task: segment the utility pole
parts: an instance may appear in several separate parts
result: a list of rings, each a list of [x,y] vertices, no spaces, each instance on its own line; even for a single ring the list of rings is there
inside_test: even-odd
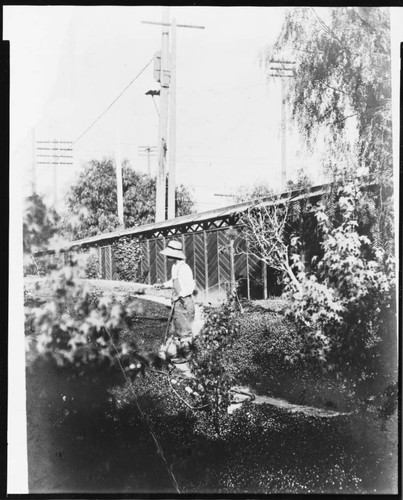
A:
[[[167,135],[168,123],[168,116],[169,96],[168,96],[169,82],[169,7],[163,7],[162,26],[160,68],[159,81],[161,86],[160,93],[160,111],[159,126],[158,149],[158,167],[156,185],[156,222],[165,220],[166,178]]]
[[[36,156],[42,161],[37,161],[37,165],[49,165],[53,166],[53,202],[54,208],[58,208],[58,184],[57,180],[58,174],[58,168],[62,165],[73,165],[73,141],[60,141],[54,140],[52,141],[36,141],[36,149],[37,153]]]
[[[120,147],[120,128],[119,119],[118,108],[116,108],[115,115],[115,168],[116,172],[117,192],[117,199],[118,217],[120,226],[124,229],[124,220],[123,197],[123,190],[122,167]]]
[[[285,100],[286,93],[285,88],[285,78],[294,77],[294,68],[295,62],[290,61],[270,59],[269,76],[281,79],[281,190],[285,191],[286,188],[287,176],[286,147],[286,123]]]
[[[138,149],[138,155],[141,156],[147,156],[148,175],[151,175],[151,165],[150,160],[151,156],[156,156],[157,150],[157,146],[152,146],[148,145],[146,146],[139,146]]]
[[[162,22],[146,21],[141,22],[147,24],[162,25],[161,51],[155,54],[154,78],[161,84],[160,95],[159,126],[158,153],[158,166],[156,192],[156,222],[164,220],[168,217],[175,217],[175,186],[176,150],[175,146],[176,136],[176,27],[188,28],[204,29],[204,26],[176,24],[176,20],[171,24],[169,18],[169,7],[163,7],[163,11]],[[173,25],[173,45],[171,49],[171,59],[169,52],[169,28]],[[166,161],[168,152],[169,160],[168,197],[166,182],[167,174]],[[170,127],[169,142],[167,137],[168,125],[168,106],[170,115]],[[172,87],[172,78],[173,80],[173,90]]]
[[[286,149],[286,129],[285,106],[285,78],[281,78],[281,127],[282,135],[281,146],[282,152],[281,156],[282,160],[281,171],[281,187],[283,192],[285,191],[287,179],[287,172]]]
[[[170,111],[169,134],[169,144],[168,157],[169,161],[168,180],[167,218],[172,219],[176,217],[176,201],[175,197],[176,185],[175,176],[176,172],[176,18],[174,18],[172,23],[171,58],[171,74],[170,97]]]

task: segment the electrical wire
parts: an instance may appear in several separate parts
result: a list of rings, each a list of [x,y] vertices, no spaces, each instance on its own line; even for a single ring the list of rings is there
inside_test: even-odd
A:
[[[73,145],[77,143],[106,113],[118,100],[134,82],[135,82],[154,60],[154,55],[150,60],[143,68],[129,83],[119,94],[103,112],[84,130],[73,143]]]
[[[160,114],[156,103],[154,99],[154,96],[152,96],[152,98],[156,111],[158,115],[159,117],[160,115]]]
[[[360,51],[353,47],[347,47],[340,39],[335,33],[321,18],[313,7],[309,7],[309,8],[316,16],[319,23],[324,31],[335,40],[337,41],[340,46],[348,50],[351,50],[356,53],[362,55]]]
[[[334,33],[321,18],[313,7],[309,7],[314,13],[316,16],[322,28],[325,32],[331,36],[341,44],[340,40],[338,38]]]

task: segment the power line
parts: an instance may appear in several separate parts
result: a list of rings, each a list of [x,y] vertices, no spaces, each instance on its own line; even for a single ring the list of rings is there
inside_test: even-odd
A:
[[[50,167],[47,167],[43,169],[36,177],[37,180],[43,173],[44,173],[49,170]]]
[[[148,67],[153,61],[154,57],[154,55],[150,60],[144,67],[129,83],[119,94],[105,110],[86,128],[73,143],[74,144],[75,144],[94,126],[104,115],[117,101],[126,91],[141,75]]]

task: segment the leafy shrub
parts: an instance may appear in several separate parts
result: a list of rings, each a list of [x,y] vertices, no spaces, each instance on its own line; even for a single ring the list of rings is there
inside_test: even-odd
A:
[[[64,264],[63,255],[59,253],[37,256],[34,257],[32,254],[25,254],[24,259],[23,272],[24,276],[46,276],[50,274],[53,270],[61,268]]]
[[[232,369],[238,371],[238,376],[244,380],[261,378],[262,372],[266,374],[270,371],[276,371],[289,365],[287,358],[295,355],[302,348],[302,342],[294,325],[278,314],[267,312],[255,312],[251,311],[238,316],[239,332],[232,346],[230,355],[234,365]]]
[[[117,275],[116,279],[127,281],[139,281],[139,270],[141,258],[141,248],[138,239],[125,237],[120,239],[113,244],[115,265],[115,271]]]
[[[48,241],[57,233],[57,226],[60,218],[54,209],[48,208],[44,202],[43,197],[37,194],[33,194],[25,200],[25,207],[23,221],[23,245],[24,253],[29,253],[38,250],[48,243]]]
[[[99,266],[99,258],[98,253],[96,249],[92,249],[88,254],[85,269],[85,273],[87,278],[90,279],[100,279],[101,277]]]
[[[304,265],[298,252],[298,241],[294,239],[295,252],[292,257],[300,286],[298,291],[288,282],[287,294],[290,301],[289,315],[299,326],[305,342],[304,349],[300,351],[301,356],[316,357],[326,369],[342,371],[355,372],[361,380],[373,376],[377,373],[374,363],[379,357],[378,344],[384,342],[389,343],[394,331],[394,318],[395,274],[393,260],[380,250],[372,252],[370,239],[357,233],[356,208],[359,191],[357,185],[347,185],[338,201],[343,221],[338,227],[333,227],[324,211],[324,206],[319,206],[316,215],[322,236],[323,257],[309,271]]]
[[[216,435],[220,435],[223,421],[227,420],[227,409],[230,402],[230,390],[234,380],[229,364],[227,354],[237,332],[236,312],[238,304],[234,297],[218,308],[213,308],[206,312],[203,328],[195,343],[195,353],[190,362],[195,378],[188,384],[199,397],[201,404],[208,405],[211,422],[215,431]]]
[[[26,308],[26,326],[34,334],[36,342],[32,359],[40,358],[54,362],[57,366],[70,368],[73,375],[82,375],[87,371],[101,367],[106,371],[119,363],[118,357],[127,353],[127,345],[118,342],[120,331],[124,327],[130,328],[135,320],[136,311],[132,308],[130,303],[122,303],[105,296],[97,299],[89,296],[87,289],[79,279],[81,271],[78,257],[73,257],[73,265],[64,267],[52,273],[49,280],[49,284],[52,294],[52,299],[39,307]]]

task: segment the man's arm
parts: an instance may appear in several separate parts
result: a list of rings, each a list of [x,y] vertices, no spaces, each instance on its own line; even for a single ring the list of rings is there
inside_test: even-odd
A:
[[[168,289],[173,287],[172,279],[169,280],[163,283],[157,283],[152,286],[157,289]]]

